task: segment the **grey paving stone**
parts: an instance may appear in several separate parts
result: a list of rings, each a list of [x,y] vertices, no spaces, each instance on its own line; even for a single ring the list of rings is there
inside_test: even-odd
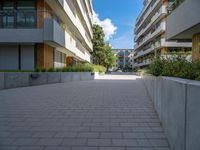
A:
[[[17,147],[15,146],[0,146],[0,150],[17,150]]]
[[[78,133],[76,132],[57,132],[55,136],[57,138],[73,138],[77,137]]]
[[[113,132],[115,133],[111,132],[104,132],[106,133],[101,133],[100,136],[100,138],[117,138],[115,139],[119,138],[122,138],[122,133]]]
[[[134,139],[113,139],[112,141],[114,146],[138,146],[138,144],[136,140]]]
[[[99,150],[126,150],[126,148],[124,147],[100,147]]]
[[[21,147],[18,149],[16,150],[44,150],[45,147],[31,146],[24,146],[22,147]]]
[[[38,139],[24,138],[19,138],[15,140],[12,144],[12,145],[21,146],[31,146],[35,145],[35,144],[38,140]]]
[[[98,138],[99,137],[99,133],[97,132],[81,132],[78,134],[78,138]]]
[[[101,147],[102,145],[102,147],[107,146],[111,146],[111,140],[109,139],[88,139],[87,145],[90,146],[97,146]]]
[[[98,147],[72,147],[72,149],[70,150],[99,150]]]
[[[86,145],[87,139],[64,139],[61,145],[70,146],[82,146]]]
[[[137,139],[137,142],[140,147],[151,147],[152,146],[148,139]]]
[[[5,150],[7,146],[14,146],[11,148],[30,148],[28,149],[35,148],[45,147],[45,150],[66,150],[83,149],[113,150],[111,149],[119,150],[127,148],[126,150],[170,150],[169,145],[165,136],[159,120],[151,102],[148,96],[145,92],[145,88],[141,80],[137,80],[102,80],[78,82],[74,82],[39,86],[0,91],[0,98],[4,100],[0,102],[0,148],[4,147]],[[124,76],[124,78],[130,79],[130,77]]]
[[[39,139],[39,140],[36,144],[36,145],[47,146],[56,146],[60,145],[63,140],[64,139],[52,138],[41,138],[43,139]]]
[[[125,138],[132,139],[142,139],[146,138],[145,133],[141,132],[131,132],[129,133],[123,133],[123,137]]]
[[[67,147],[63,146],[49,146],[44,149],[45,150],[71,150],[71,147],[65,146]]]
[[[33,132],[35,133],[31,136],[34,138],[50,138],[54,136],[56,132]]]
[[[160,147],[158,146],[162,147],[166,147],[169,146],[168,141],[164,139],[151,139],[149,140],[152,145],[156,147],[156,146]]]
[[[129,147],[125,150],[156,150],[152,147]]]

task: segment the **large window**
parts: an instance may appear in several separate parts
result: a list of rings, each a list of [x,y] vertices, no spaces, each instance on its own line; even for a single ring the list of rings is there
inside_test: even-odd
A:
[[[0,1],[0,24],[1,28],[32,28],[36,27],[36,14],[37,16],[36,9],[36,1],[34,0],[2,0],[4,1]]]

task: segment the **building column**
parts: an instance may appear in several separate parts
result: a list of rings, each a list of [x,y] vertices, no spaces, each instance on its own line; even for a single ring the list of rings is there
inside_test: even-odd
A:
[[[195,34],[197,35],[193,35],[192,42],[192,58],[193,62],[198,61],[196,60],[200,60],[200,34]]]
[[[54,66],[54,48],[46,44],[37,44],[36,49],[36,67],[39,68],[43,68],[47,69],[55,67]]]
[[[74,58],[70,56],[66,57],[66,66],[72,66],[73,64],[73,60]]]
[[[162,48],[161,51],[161,55],[166,55],[168,52],[168,48],[164,47],[166,48]]]

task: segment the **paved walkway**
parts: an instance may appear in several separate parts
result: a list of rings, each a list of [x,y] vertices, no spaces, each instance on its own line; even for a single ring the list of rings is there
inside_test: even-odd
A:
[[[77,82],[22,88],[0,91],[0,150],[170,150],[162,128],[160,125],[158,118],[146,93],[143,85],[141,79],[136,79],[134,75],[130,81],[130,76],[118,77],[118,79],[114,80],[101,80]],[[104,79],[110,79],[114,76],[105,76]],[[126,78],[126,80],[120,80],[120,78]]]

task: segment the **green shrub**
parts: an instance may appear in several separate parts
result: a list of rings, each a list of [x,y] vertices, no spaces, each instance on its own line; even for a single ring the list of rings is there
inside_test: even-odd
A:
[[[149,70],[150,68],[150,73],[156,76],[160,76],[162,73],[163,72],[164,60],[163,58],[158,57],[156,58],[155,58],[151,64]]]
[[[192,63],[188,61],[187,61],[185,56],[178,55],[174,56],[176,55],[168,57],[159,57],[154,59],[152,64],[151,64],[149,68],[152,75],[159,76],[165,76],[182,78],[194,80],[200,80],[200,61],[194,62],[196,63]]]

